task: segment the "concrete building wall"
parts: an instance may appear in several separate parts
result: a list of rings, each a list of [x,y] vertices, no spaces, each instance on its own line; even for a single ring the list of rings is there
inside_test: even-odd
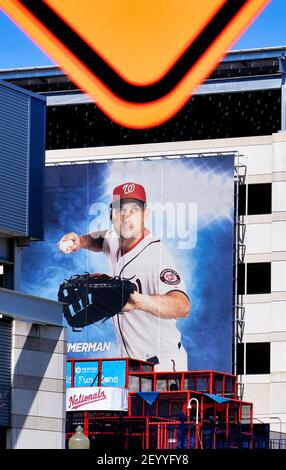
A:
[[[286,147],[285,132],[271,136],[271,142],[264,150],[264,157],[261,161],[255,152],[247,152],[247,168],[248,182],[262,183],[267,182],[272,182],[272,213],[269,217],[265,216],[259,221],[257,216],[254,224],[253,216],[247,217],[246,261],[252,261],[259,262],[267,261],[271,262],[271,294],[251,295],[246,296],[246,315],[245,342],[270,342],[270,374],[252,375],[241,377],[245,385],[245,399],[254,401],[255,423],[264,422],[270,423],[270,429],[276,433],[286,432],[286,403],[283,403],[286,389],[286,352],[285,348],[286,330],[286,247],[285,238],[286,222],[285,206],[286,196],[285,152]],[[266,170],[268,174],[265,180]],[[265,161],[269,162],[267,167]]]
[[[66,344],[65,329],[61,327],[35,324],[21,321],[14,321],[12,339],[12,378],[11,401],[11,427],[8,431],[7,448],[18,449],[36,449],[40,448],[53,449],[62,449],[65,445],[65,390]]]

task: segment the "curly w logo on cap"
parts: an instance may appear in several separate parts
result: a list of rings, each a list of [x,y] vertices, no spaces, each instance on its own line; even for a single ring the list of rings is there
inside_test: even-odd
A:
[[[112,202],[116,202],[120,201],[124,199],[135,199],[140,201],[144,203],[146,203],[146,194],[145,189],[142,185],[135,183],[131,182],[127,182],[115,187],[113,191],[113,198]]]

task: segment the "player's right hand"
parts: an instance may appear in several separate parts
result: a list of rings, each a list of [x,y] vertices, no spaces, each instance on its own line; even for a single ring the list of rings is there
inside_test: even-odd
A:
[[[72,232],[63,236],[61,239],[57,244],[58,247],[61,252],[65,254],[70,254],[70,253],[78,251],[81,247],[80,237],[76,233]]]

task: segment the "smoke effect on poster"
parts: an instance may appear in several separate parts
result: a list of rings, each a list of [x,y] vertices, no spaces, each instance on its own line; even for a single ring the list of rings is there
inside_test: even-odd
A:
[[[46,168],[46,230],[45,241],[34,243],[23,251],[23,290],[28,293],[56,300],[60,284],[73,275],[87,272],[111,274],[111,267],[108,258],[103,252],[97,253],[84,249],[67,255],[59,251],[57,244],[66,233],[74,232],[80,235],[107,229],[112,232],[114,228],[110,219],[110,206],[114,187],[129,182],[144,186],[146,193],[148,216],[144,226],[152,236],[152,240],[161,240],[159,265],[161,277],[167,292],[173,290],[174,285],[167,283],[183,281],[177,288],[186,293],[191,302],[190,315],[171,320],[172,342],[186,352],[188,370],[201,370],[210,369],[231,372],[232,308],[233,225],[234,221],[233,192],[234,157],[230,155],[193,158],[151,160],[147,161],[135,160],[121,162],[52,166]],[[68,328],[68,358],[122,357],[112,319],[103,323],[99,322],[75,331],[65,323]],[[169,328],[156,318],[157,324],[151,331],[148,317],[140,330],[142,338],[134,338],[136,344],[132,350],[132,330],[125,326],[131,355],[140,344],[150,344],[148,352],[154,356],[156,347],[164,349],[164,330]],[[142,260],[142,273],[147,272],[151,254]],[[165,259],[172,260],[174,266],[164,265]],[[154,342],[158,343],[154,349],[150,347]],[[163,336],[160,340],[158,330]],[[152,257],[156,255],[155,248]]]

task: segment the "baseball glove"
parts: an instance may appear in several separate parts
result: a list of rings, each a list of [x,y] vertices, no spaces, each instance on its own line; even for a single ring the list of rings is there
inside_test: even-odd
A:
[[[85,274],[72,276],[70,279],[64,281],[60,286],[58,294],[58,300],[65,303],[63,310],[64,315],[69,325],[74,328],[81,328],[101,320],[105,320],[121,312],[124,306],[128,301],[130,294],[134,292],[134,286],[129,280],[116,277],[111,277],[105,274],[90,274]]]

